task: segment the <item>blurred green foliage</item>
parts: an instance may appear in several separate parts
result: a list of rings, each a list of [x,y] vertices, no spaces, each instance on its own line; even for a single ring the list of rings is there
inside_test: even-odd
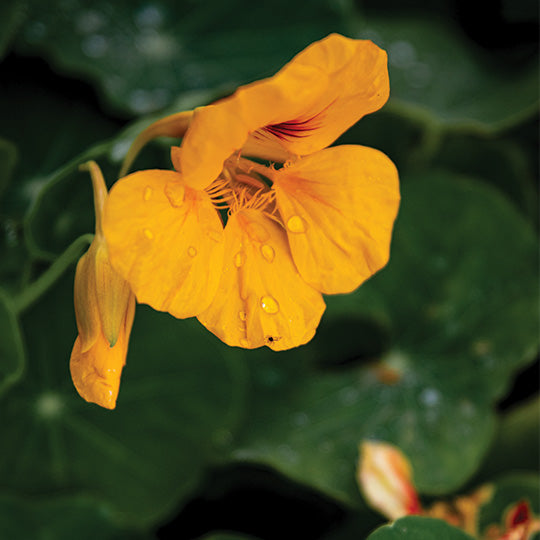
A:
[[[0,59],[24,66],[26,56],[42,58],[59,74],[57,87],[37,78],[0,75],[0,538],[155,538],[157,529],[198,496],[215,471],[242,465],[265,468],[296,486],[299,499],[306,490],[338,506],[350,519],[336,522],[328,538],[412,539],[467,538],[465,534],[439,521],[409,516],[369,534],[383,520],[368,510],[355,482],[358,443],[366,437],[397,443],[411,460],[420,494],[447,498],[481,482],[495,482],[496,495],[482,515],[482,527],[499,520],[507,506],[523,496],[540,512],[533,486],[538,480],[538,398],[507,413],[496,407],[511,389],[517,373],[533,363],[538,356],[538,123],[537,59],[518,54],[519,62],[477,45],[451,16],[451,4],[441,5],[441,13],[412,1],[407,12],[401,3],[376,4],[327,0],[256,3],[245,0],[94,2],[59,0],[46,3],[31,0],[5,2],[0,9]],[[389,265],[353,294],[327,298],[328,308],[314,341],[296,350],[277,354],[267,350],[245,351],[226,347],[193,320],[181,321],[139,305],[117,407],[114,413],[83,402],[72,386],[67,363],[76,333],[71,293],[75,266],[94,229],[90,178],[77,170],[80,163],[95,158],[111,185],[132,138],[155,117],[205,104],[242,84],[273,73],[304,46],[332,32],[373,40],[388,51],[392,96],[384,110],[362,120],[338,141],[380,148],[396,162],[402,182],[402,200]],[[145,148],[136,167],[169,168],[167,145],[158,141]],[[66,95],[65,77],[82,80],[100,93],[100,107],[84,92]],[[532,16],[523,2],[506,6],[511,22]],[[206,538],[242,538],[238,535],[210,535]]]

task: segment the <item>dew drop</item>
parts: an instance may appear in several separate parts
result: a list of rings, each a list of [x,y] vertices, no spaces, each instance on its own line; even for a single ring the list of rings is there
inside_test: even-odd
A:
[[[154,235],[150,229],[147,228],[143,231],[146,238],[150,239],[150,240],[154,238]]]
[[[419,397],[420,401],[425,405],[429,407],[432,407],[436,405],[440,402],[441,398],[440,392],[433,388],[425,388],[421,393]]]
[[[347,406],[351,406],[355,404],[358,400],[360,393],[359,389],[354,387],[344,387],[339,392],[339,398],[342,404]]]
[[[144,201],[149,201],[152,195],[153,190],[152,189],[151,187],[147,186],[146,186],[145,190],[144,188],[143,197]]]
[[[242,321],[246,321],[247,317],[247,315],[245,311],[239,311],[238,315],[240,320]]]
[[[263,244],[260,249],[261,249],[261,253],[264,259],[268,261],[268,262],[272,262],[274,260],[275,254],[274,250],[271,246],[267,244]]]
[[[106,22],[104,14],[100,12],[95,10],[90,9],[81,12],[77,17],[75,21],[75,26],[77,31],[82,34],[91,34],[96,32],[102,29]]]
[[[35,404],[35,410],[38,416],[49,419],[53,418],[58,417],[62,410],[64,405],[62,398],[57,394],[53,392],[45,392],[38,397]]]
[[[291,420],[293,425],[298,426],[305,426],[309,424],[310,420],[308,415],[304,412],[297,412],[292,416]]]
[[[185,189],[183,185],[179,182],[170,182],[165,186],[164,190],[165,194],[171,205],[176,208],[180,207],[183,205],[185,193]]]
[[[305,221],[299,215],[294,215],[288,219],[287,223],[287,227],[290,232],[297,233],[302,233],[306,231],[306,225]]]
[[[244,251],[238,251],[234,257],[234,263],[237,268],[239,268],[243,266],[245,262],[246,257]]]
[[[278,302],[271,296],[267,295],[261,298],[261,306],[264,311],[269,314],[275,314],[279,312],[279,306]]]
[[[293,448],[288,445],[283,444],[278,446],[277,451],[281,459],[286,462],[291,463],[296,463],[299,458],[298,454]]]
[[[195,257],[197,254],[197,249],[193,246],[189,246],[187,251],[189,256],[191,257]]]
[[[103,57],[106,53],[109,47],[108,41],[106,37],[102,35],[98,34],[94,34],[89,36],[83,40],[81,46],[83,53],[87,56],[91,58],[99,58]]]
[[[158,6],[150,4],[142,7],[135,15],[135,21],[136,25],[140,28],[149,27],[159,27],[163,23],[164,17]]]

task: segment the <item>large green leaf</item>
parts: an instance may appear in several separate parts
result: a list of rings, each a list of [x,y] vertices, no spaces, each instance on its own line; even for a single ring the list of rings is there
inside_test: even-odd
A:
[[[533,115],[538,108],[538,85],[536,64],[509,67],[496,62],[468,41],[464,34],[447,19],[376,15],[352,22],[354,36],[371,39],[388,51],[391,86],[391,98],[395,107],[405,114],[415,114],[437,124],[449,127],[464,127],[485,131],[492,131],[513,124]]]
[[[507,411],[501,418],[497,430],[496,436],[484,461],[480,474],[481,480],[490,480],[495,476],[507,471],[522,470],[535,470],[540,471],[540,399],[538,395]]]
[[[414,516],[410,516],[400,519],[389,525],[385,525],[369,535],[368,540],[472,540],[472,537],[461,530],[451,526],[445,522],[437,519]]]
[[[104,504],[98,502],[87,496],[73,495],[34,497],[24,497],[7,494],[0,494],[0,537],[7,540],[72,540],[76,538],[80,540],[150,540],[150,536],[144,536],[134,531],[125,532],[113,523],[111,509]]]
[[[339,29],[342,23],[341,13],[327,0],[310,1],[309,10],[301,3],[280,0],[267,4],[242,0],[197,2],[164,0],[150,2],[124,0],[113,4],[105,0],[98,0],[90,7],[83,2],[32,2],[32,8],[18,44],[20,50],[44,52],[57,66],[96,81],[111,104],[118,109],[137,114],[146,113],[164,107],[180,94],[195,89],[231,88],[243,82],[271,74],[309,43]]]
[[[116,518],[137,525],[148,524],[164,516],[191,492],[209,463],[230,441],[230,432],[235,428],[243,398],[243,370],[226,353],[226,349],[217,347],[209,341],[206,331],[194,321],[180,321],[142,306],[138,307],[129,353],[116,410],[109,411],[83,401],[77,394],[70,380],[68,362],[76,331],[72,303],[73,272],[69,272],[21,318],[28,351],[27,375],[5,395],[0,410],[0,439],[2,443],[0,462],[1,487],[20,493],[37,494],[53,490],[74,489],[92,493],[113,508]]]
[[[292,478],[354,505],[360,502],[355,481],[357,446],[364,438],[387,440],[400,446],[412,462],[417,487],[424,493],[445,493],[456,489],[477,469],[494,433],[493,402],[504,394],[514,372],[533,358],[538,348],[536,299],[537,295],[536,239],[529,226],[496,191],[483,184],[436,172],[403,180],[403,203],[397,223],[390,264],[354,294],[327,298],[328,308],[316,337],[306,347],[278,355],[260,350],[246,355],[252,372],[251,412],[237,442],[236,459],[267,463]],[[379,359],[376,364],[360,362],[360,358]]]
[[[526,154],[520,146],[520,141],[476,135],[468,135],[457,133],[450,133],[441,139],[437,154],[432,157],[436,165],[460,174],[468,174],[488,182],[496,186],[512,200],[522,210],[524,214],[531,218],[531,222],[536,223],[538,218],[538,189],[535,163],[528,159]]]
[[[0,103],[0,116],[4,119],[0,125],[0,137],[6,137],[17,149],[19,159],[12,170],[12,180],[5,191],[0,208],[1,212],[18,219],[35,200],[46,183],[49,175],[61,168],[70,160],[86,151],[92,145],[113,135],[117,129],[117,124],[89,105],[81,96],[73,95],[66,98],[61,87],[55,92],[38,80],[30,82],[14,80],[3,81]],[[61,84],[61,78],[57,84]]]

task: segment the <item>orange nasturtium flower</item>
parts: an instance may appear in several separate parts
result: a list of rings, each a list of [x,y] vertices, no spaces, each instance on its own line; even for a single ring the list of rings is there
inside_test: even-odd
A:
[[[493,498],[494,486],[486,483],[469,494],[456,497],[452,501],[437,500],[428,508],[422,506],[413,481],[412,468],[408,459],[398,447],[385,442],[364,440],[359,447],[360,453],[357,472],[357,480],[361,491],[367,503],[373,508],[391,520],[410,515],[419,515],[443,520],[455,527],[462,529],[472,537],[484,540],[531,540],[534,534],[540,531],[540,520],[533,514],[527,501],[522,500],[512,504],[506,513],[504,525],[492,524],[483,531],[479,531],[481,509]]]
[[[149,139],[162,135],[183,137],[181,146],[170,149],[174,170],[143,170],[124,177],[114,185],[106,202],[103,225],[112,265],[129,283],[138,301],[181,318],[196,316],[202,324],[227,344],[251,349],[265,345],[279,351],[304,344],[312,338],[325,308],[322,294],[348,293],[387,263],[392,230],[399,204],[398,174],[392,162],[378,150],[354,145],[327,147],[363,116],[380,108],[388,99],[389,89],[386,53],[369,41],[355,40],[334,34],[306,48],[272,77],[238,88],[233,95],[214,104],[162,119],[140,134],[128,156],[128,163]],[[227,209],[225,227],[219,211]]]
[[[74,300],[78,334],[70,357],[70,368],[73,382],[79,394],[86,400],[114,410],[118,394],[122,369],[125,363],[129,339],[135,311],[135,297],[126,281],[111,267],[102,227],[103,206],[107,195],[107,190],[101,171],[95,162],[89,162],[80,168],[89,170],[93,184],[96,224],[96,233],[89,249],[80,259],[76,269],[74,289]]]

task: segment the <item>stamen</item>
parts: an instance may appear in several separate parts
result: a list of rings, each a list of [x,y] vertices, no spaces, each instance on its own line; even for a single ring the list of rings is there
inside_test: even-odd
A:
[[[228,159],[220,175],[205,191],[209,195],[216,210],[227,210],[229,216],[243,209],[252,209],[259,210],[263,209],[266,214],[273,215],[275,211],[275,192],[269,188],[267,184],[259,178],[259,175],[271,179],[274,174],[273,168],[256,163],[235,154]]]

